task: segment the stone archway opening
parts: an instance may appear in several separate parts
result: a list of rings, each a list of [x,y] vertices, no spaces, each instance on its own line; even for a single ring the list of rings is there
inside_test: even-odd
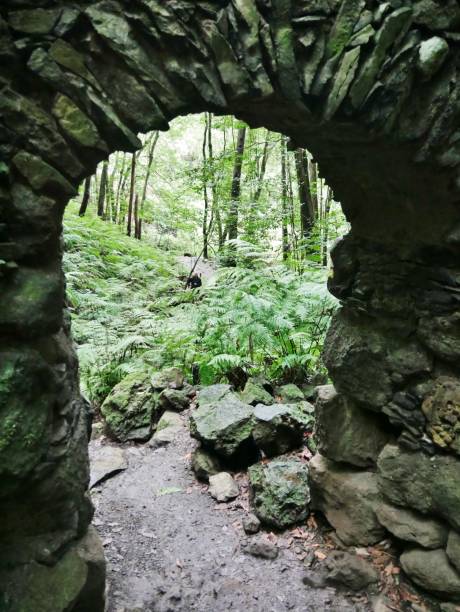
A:
[[[1,587],[5,609],[85,610],[104,580],[90,556],[76,551],[75,542],[87,538],[92,509],[87,494],[87,418],[78,387],[78,372],[64,301],[60,238],[63,209],[80,181],[112,150],[134,150],[140,145],[135,132],[167,128],[167,122],[179,114],[208,111],[235,115],[255,127],[261,125],[284,134],[314,153],[353,227],[349,236],[336,248],[330,288],[343,305],[330,330],[325,359],[337,390],[324,394],[318,408],[324,457],[317,457],[313,477],[319,505],[343,539],[365,545],[381,535],[383,527],[411,545],[402,557],[403,568],[418,583],[445,600],[460,598],[460,490],[459,275],[460,223],[458,35],[460,12],[456,2],[355,0],[304,2],[252,0],[172,1],[166,5],[152,0],[83,2],[8,0],[0,9],[1,96],[0,231],[0,369]],[[427,520],[438,535],[429,541],[412,532],[427,530]],[[47,601],[49,588],[56,589],[52,608]],[[355,450],[366,440],[365,458]],[[361,532],[353,531],[353,520],[359,520]],[[391,436],[379,423],[390,422]],[[402,529],[410,521],[410,536]],[[67,585],[69,574],[79,578]],[[350,434],[341,438],[339,426]]]

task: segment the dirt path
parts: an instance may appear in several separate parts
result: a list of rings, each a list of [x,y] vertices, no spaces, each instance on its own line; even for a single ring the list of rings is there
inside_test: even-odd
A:
[[[205,284],[211,280],[216,273],[216,269],[214,263],[208,260],[204,260],[200,258],[195,268],[195,272],[200,275],[201,275],[203,283]],[[189,273],[193,267],[197,258],[193,256],[181,256],[176,260],[182,265],[183,265],[187,273]]]
[[[190,467],[190,455],[195,443],[189,436],[183,415],[184,426],[169,446],[157,449],[148,446],[126,447],[124,452],[128,465],[126,470],[97,486],[91,491],[96,507],[95,524],[103,540],[108,562],[108,612],[192,612],[282,612],[290,610],[297,612],[347,612],[368,610],[355,600],[345,598],[330,588],[312,589],[302,584],[303,565],[290,548],[281,548],[277,560],[267,560],[253,557],[243,552],[242,545],[246,537],[240,525],[246,503],[244,496],[229,504],[217,504],[195,479]],[[101,441],[95,441],[90,444],[91,456],[96,457],[100,453]]]

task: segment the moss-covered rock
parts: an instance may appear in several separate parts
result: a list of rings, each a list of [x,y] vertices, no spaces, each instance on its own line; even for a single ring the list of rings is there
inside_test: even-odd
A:
[[[44,457],[50,443],[50,420],[52,404],[52,394],[55,389],[52,371],[42,359],[39,354],[32,351],[23,352],[5,352],[0,354],[0,477],[2,484],[0,491],[0,498],[6,496],[19,487],[23,481]]]
[[[273,403],[273,398],[271,394],[264,388],[263,384],[254,379],[249,378],[246,384],[243,391],[239,395],[240,398],[244,403],[255,406],[257,404],[262,404],[269,405]]]
[[[22,10],[11,12],[8,17],[8,22],[13,29],[24,34],[35,35],[39,35],[48,34],[54,27],[61,13],[61,10],[53,9],[50,10],[39,8],[32,10]]]
[[[332,385],[326,385],[318,388],[318,394],[315,409],[316,416],[315,433],[315,439],[320,453],[328,458],[338,462],[346,463],[360,467],[366,467],[375,464],[381,450],[389,440],[389,435],[382,426],[383,422],[378,416],[357,406],[353,402],[338,394]]]
[[[290,384],[286,384],[276,388],[275,393],[278,399],[283,403],[290,404],[306,400],[303,391],[296,385],[290,382]]]
[[[313,412],[313,406],[307,402],[302,402],[295,404],[276,404],[269,406],[261,404],[257,405],[254,410],[254,418],[253,437],[256,444],[268,457],[282,454],[301,445],[305,433],[312,430],[314,421]]]
[[[210,476],[217,474],[222,471],[222,465],[218,458],[204,449],[199,448],[194,451],[192,458],[192,468],[197,478],[204,482],[208,482]]]
[[[76,612],[103,612],[105,599],[104,595],[105,585],[105,564],[103,547],[96,532],[91,527],[84,537],[73,545],[63,557],[53,565],[46,565],[33,562],[22,566],[18,570],[0,575],[0,591],[4,598],[0,602],[8,612],[61,612],[69,610]]]
[[[214,451],[223,458],[243,464],[251,464],[257,455],[252,437],[253,421],[253,411],[251,407],[243,403],[234,394],[227,394],[219,401],[202,405],[193,413],[190,419],[191,432],[194,437],[203,442],[205,446]]]
[[[147,376],[142,377],[138,374],[131,374],[114,387],[101,406],[101,412],[104,418],[108,435],[113,438],[122,442],[133,440],[146,441],[152,434],[152,427],[155,420],[158,405],[157,396],[152,390]]]
[[[37,192],[42,192],[61,197],[68,198],[76,195],[76,190],[67,180],[67,179],[54,168],[40,158],[25,151],[21,151],[14,156],[13,163],[21,174]]]
[[[433,390],[425,399],[422,405],[422,409],[427,421],[426,429],[435,444],[442,449],[452,451],[460,456],[460,383],[457,379],[444,377],[437,380]]]
[[[395,505],[402,506],[407,506],[424,514],[440,515],[450,523],[455,529],[460,529],[460,461],[456,456],[438,455],[432,457],[421,452],[413,452],[405,450],[396,445],[388,444],[381,453],[377,463],[379,475],[379,488],[386,498]]]
[[[166,389],[182,389],[184,382],[184,374],[179,368],[168,368],[154,373],[151,377],[150,383],[152,388],[156,391],[162,391]]]
[[[163,390],[160,394],[158,400],[161,407],[167,410],[174,410],[178,412],[182,412],[184,410],[189,407],[190,403],[189,392],[185,389],[168,389]]]
[[[221,400],[226,396],[232,393],[232,389],[231,385],[225,384],[217,384],[204,387],[199,391],[198,396],[198,403],[200,407],[206,404],[212,404]]]
[[[59,94],[56,98],[53,108],[53,113],[64,132],[66,132],[72,140],[83,147],[96,148],[107,151],[106,145],[101,141],[98,130],[92,120],[76,106],[76,104],[66,96]]]
[[[257,464],[249,468],[249,476],[255,513],[262,523],[281,529],[300,522],[306,519],[309,513],[310,493],[308,479],[308,468],[306,464],[294,459],[278,459],[264,464]]]

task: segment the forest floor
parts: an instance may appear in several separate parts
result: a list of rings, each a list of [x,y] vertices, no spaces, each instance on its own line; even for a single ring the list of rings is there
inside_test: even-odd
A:
[[[184,424],[169,445],[157,448],[148,445],[112,445],[108,450],[106,438],[91,441],[90,448],[93,476],[104,451],[111,450],[120,458],[120,447],[126,461],[126,470],[93,487],[92,496],[96,509],[94,522],[102,538],[108,563],[108,612],[229,612],[283,612],[289,610],[307,612],[367,612],[370,608],[365,596],[339,592],[332,588],[310,588],[301,583],[305,569],[305,553],[299,554],[303,545],[312,546],[311,553],[316,550],[313,538],[318,536],[314,526],[291,529],[281,534],[244,535],[242,520],[249,508],[244,473],[238,476],[241,495],[231,503],[218,504],[195,478],[189,462],[196,443],[189,435],[187,412],[180,416]],[[276,544],[278,555],[276,559],[257,558],[244,551],[249,539],[264,539]],[[296,538],[305,538],[309,543]]]

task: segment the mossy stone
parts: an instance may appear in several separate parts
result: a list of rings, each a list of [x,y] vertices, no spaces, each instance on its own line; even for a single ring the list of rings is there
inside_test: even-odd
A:
[[[70,184],[64,176],[42,159],[25,151],[20,151],[13,159],[13,163],[22,175],[37,192],[45,192],[58,195],[58,196],[67,198],[75,196],[77,192],[74,186]]]
[[[300,522],[306,519],[309,513],[310,492],[308,481],[308,466],[300,461],[293,459],[278,459],[265,464],[257,464],[249,468],[249,478],[251,486],[255,513],[262,523],[281,529]]]
[[[62,129],[77,143],[85,147],[96,148],[106,150],[106,146],[102,143],[97,129],[93,122],[66,96],[62,95],[58,95],[53,106],[53,113]]]
[[[42,459],[50,443],[48,427],[52,405],[53,379],[52,372],[38,354],[32,351],[24,352],[5,352],[0,355],[0,476],[2,483],[0,499],[21,485],[21,479],[26,478]]]
[[[152,425],[155,419],[155,414],[157,406],[157,395],[152,391],[147,376],[143,376],[138,373],[133,373],[122,380],[119,384],[114,387],[101,406],[101,412],[104,418],[108,435],[122,442],[130,440],[144,440],[149,438],[152,432]]]
[[[8,16],[8,23],[13,29],[24,34],[39,35],[48,34],[54,27],[61,13],[61,10],[36,8],[38,9],[19,10],[19,11],[10,12]]]

